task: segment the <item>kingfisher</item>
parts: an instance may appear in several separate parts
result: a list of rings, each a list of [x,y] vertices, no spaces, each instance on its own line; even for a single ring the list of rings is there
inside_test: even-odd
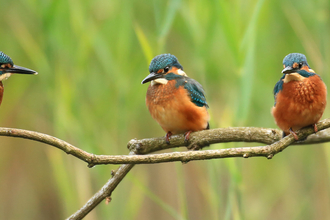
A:
[[[4,89],[2,81],[9,78],[11,75],[16,73],[19,74],[35,74],[33,75],[39,74],[35,71],[24,67],[22,67],[15,65],[14,64],[11,58],[7,55],[0,51],[0,104],[1,106],[3,95]]]
[[[315,132],[318,131],[316,124],[321,118],[326,106],[327,87],[319,75],[315,73],[313,69],[311,69],[307,62],[306,56],[300,53],[290,53],[283,60],[283,65],[284,69],[282,71],[283,75],[276,84],[273,91],[275,101],[274,106],[272,109],[272,114],[278,127],[283,131],[283,137],[291,133],[294,137],[296,141],[298,138],[296,131],[307,126],[313,126]]]
[[[168,54],[162,54],[153,58],[150,64],[149,69],[150,74],[141,82],[143,84],[151,81],[146,94],[146,104],[151,115],[158,123],[166,133],[165,139],[167,144],[170,144],[169,138],[174,134],[184,134],[185,141],[188,141],[190,133],[194,131],[209,129],[209,115],[207,110],[208,106],[204,93],[203,87],[196,80],[189,78],[183,70],[182,66],[174,55]]]

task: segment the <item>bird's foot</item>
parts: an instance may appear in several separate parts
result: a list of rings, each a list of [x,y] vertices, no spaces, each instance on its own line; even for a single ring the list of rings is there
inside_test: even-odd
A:
[[[193,131],[187,131],[189,132],[185,132],[184,135],[185,139],[184,140],[186,143],[189,139],[190,135],[192,132]]]
[[[165,137],[166,138],[166,142],[169,146],[170,142],[169,140],[172,135],[171,131],[167,132],[167,133]]]
[[[300,139],[298,137],[297,135],[292,129],[291,127],[289,130],[290,132],[294,137],[296,141]]]
[[[317,133],[318,131],[317,125],[315,124],[313,124],[314,132]]]

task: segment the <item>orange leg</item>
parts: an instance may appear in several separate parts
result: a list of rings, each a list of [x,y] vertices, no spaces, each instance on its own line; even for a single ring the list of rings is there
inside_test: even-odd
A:
[[[316,133],[318,132],[318,129],[315,123],[313,126],[315,134]]]
[[[192,131],[189,131],[184,133],[185,141],[186,143],[189,139],[190,135]]]
[[[298,136],[297,135],[292,129],[291,127],[289,130],[292,135],[294,136],[295,140],[298,140]]]
[[[169,140],[172,135],[171,131],[167,132],[167,133],[165,137],[166,137],[166,143],[169,144],[170,144],[170,141]]]

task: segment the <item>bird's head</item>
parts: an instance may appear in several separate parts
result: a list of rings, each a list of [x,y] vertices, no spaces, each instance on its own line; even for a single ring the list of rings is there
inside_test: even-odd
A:
[[[142,85],[143,84],[147,82],[152,81],[152,84],[165,84],[169,81],[168,80],[166,76],[170,73],[177,74],[175,75],[187,76],[178,60],[174,55],[168,54],[162,54],[153,58],[150,64],[149,69],[150,74],[142,81]]]
[[[26,68],[15,65],[14,64],[11,58],[7,55],[0,51],[0,81],[4,80],[10,77],[12,73],[13,75],[14,73],[23,74],[34,74],[34,75],[38,74],[36,71]]]
[[[283,74],[288,74],[297,73],[304,77],[307,77],[311,75],[314,75],[315,72],[311,69],[310,68],[307,62],[306,56],[304,54],[298,53],[292,53],[285,56],[285,58],[283,60],[283,65],[284,69],[282,71]]]

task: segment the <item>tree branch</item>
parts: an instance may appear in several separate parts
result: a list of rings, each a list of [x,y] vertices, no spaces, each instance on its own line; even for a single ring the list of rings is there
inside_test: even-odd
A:
[[[223,138],[221,142],[227,142],[237,137],[236,141],[257,142],[258,139],[261,143],[272,143],[271,145],[262,147],[236,148],[217,150],[195,151],[154,155],[136,155],[131,152],[149,153],[154,151],[182,145],[182,139],[185,139],[179,135],[173,136],[171,139],[171,145],[167,145],[164,140],[164,138],[159,138],[139,140],[132,140],[128,143],[128,147],[131,151],[130,155],[126,158],[125,162],[128,162],[134,159],[137,164],[139,159],[143,162],[147,161],[151,163],[160,162],[178,161],[187,162],[191,160],[218,158],[241,156],[245,158],[255,156],[265,156],[269,159],[273,157],[276,153],[280,152],[295,141],[291,134],[277,142],[275,142],[281,138],[281,132],[277,130],[271,129],[243,128],[232,128],[230,132],[226,133],[226,129],[216,129],[198,132],[191,134],[190,138],[194,140],[199,141],[197,137],[200,133],[206,132],[206,134],[214,132],[222,133],[223,136],[211,135],[200,136],[203,138]],[[92,210],[104,199],[109,197],[115,188],[123,178],[132,168],[135,164],[125,164],[120,166],[111,179],[79,210],[68,218],[69,220],[81,219],[87,215]],[[303,142],[298,143],[300,144],[305,144],[320,143],[329,141],[329,131],[319,131],[316,135],[312,135]],[[305,128],[297,133],[300,139],[306,137],[315,131],[311,128]],[[330,127],[330,118],[317,123],[318,130],[322,130]],[[200,143],[205,143],[202,139]],[[212,141],[212,140],[212,139],[205,142]],[[169,158],[176,158],[172,160]],[[237,136],[238,134],[243,136]]]
[[[94,194],[82,208],[77,211],[66,220],[76,220],[84,218],[87,214],[91,211],[101,202],[105,199],[107,200],[105,201],[111,201],[111,195],[114,190],[121,181],[126,175],[134,166],[134,164],[124,164],[119,167],[116,171],[112,171],[112,178],[108,180],[108,181],[98,192]],[[131,151],[130,155],[134,155],[133,151],[132,153]]]
[[[163,137],[146,139],[139,140],[133,139],[128,144],[128,148],[138,154],[147,154],[153,152],[176,147],[184,146],[191,147],[194,145],[204,146],[210,144],[230,142],[252,142],[261,143],[269,145],[274,143],[282,138],[282,130],[265,128],[247,127],[230,127],[228,128],[220,128],[195,132],[190,134],[189,142],[184,142],[184,135],[172,135],[170,141],[171,145],[168,145]],[[329,142],[330,140],[330,130],[323,130],[330,127],[330,119],[325,119],[316,124],[317,125],[319,132],[315,134],[313,128],[307,128],[301,129],[298,133],[301,140],[309,135],[311,135],[304,141],[295,142],[295,144],[311,144]],[[304,134],[306,130],[308,133]]]
[[[183,146],[190,147],[196,145],[201,146],[218,143],[231,142],[253,142],[267,144],[272,144],[281,139],[282,133],[279,129],[273,129],[249,127],[230,128],[221,128],[196,132],[192,133],[190,136],[189,142],[185,142],[183,135],[173,135],[170,140],[171,144],[167,144],[164,137],[144,139],[141,140],[133,139],[128,143],[128,149],[136,154],[146,154],[161,150]],[[49,135],[37,132],[20,129],[6,128],[0,128],[0,136],[6,136],[24,138],[48,144],[57,148],[82,160],[87,163],[89,167],[101,164],[119,164],[154,163],[167,162],[164,158],[166,154],[162,157],[150,155],[146,156],[139,155],[131,156],[121,156],[95,155],[82,150],[62,140]],[[243,156],[242,152],[249,153],[255,152],[254,156],[267,156],[263,149],[266,147],[252,147],[250,148],[239,148],[216,150],[207,150],[204,154],[203,151],[181,152],[182,157],[190,156],[196,158],[199,153],[205,159],[211,159],[211,154],[216,155],[216,158],[228,157],[229,155],[238,156]],[[330,130],[323,130],[330,127],[330,119],[325,119],[318,123],[317,126],[320,132],[316,134],[309,135],[313,133],[313,128],[305,128],[298,132],[300,139],[310,135],[304,142],[297,142],[294,144],[307,144],[322,143],[330,141]],[[178,157],[177,153],[172,153],[172,156]],[[163,158],[158,160],[152,157]],[[263,148],[262,153],[258,148]],[[175,159],[177,161],[182,159]]]
[[[94,164],[139,164],[158,163],[180,161],[185,163],[194,160],[199,160],[234,157],[242,157],[246,158],[251,157],[263,156],[269,159],[273,157],[276,154],[282,151],[287,147],[295,142],[292,134],[276,142],[280,135],[278,131],[270,129],[246,128],[228,128],[228,130],[222,129],[214,129],[210,131],[202,131],[192,135],[190,141],[193,143],[182,143],[184,137],[176,136],[173,143],[171,138],[171,145],[164,144],[164,138],[155,140],[159,144],[153,145],[152,139],[136,140],[130,141],[128,145],[131,150],[136,153],[142,154],[171,147],[182,144],[191,145],[202,145],[221,142],[236,141],[271,143],[270,145],[253,147],[233,148],[214,150],[192,151],[167,153],[147,155],[102,155],[94,158]],[[314,133],[314,129],[310,127],[299,130],[297,133],[300,139],[304,139],[308,136]],[[325,120],[317,124],[319,131],[330,127],[330,120]],[[320,142],[315,136],[302,142],[297,142],[297,144],[307,143]],[[325,136],[330,131],[325,131],[322,136],[318,133],[318,138],[323,137],[322,141],[330,139]]]
[[[80,149],[58,138],[45,134],[37,132],[27,130],[11,128],[6,128],[0,127],[0,136],[18,137],[21,138],[28,139],[44,143],[55,147],[82,160],[88,163],[88,164],[92,164],[93,159],[94,155]]]
[[[200,160],[216,158],[237,157],[246,157],[264,156],[270,159],[276,154],[280,152],[292,144],[308,144],[321,143],[330,141],[330,131],[325,129],[330,127],[330,119],[326,119],[316,124],[320,132],[313,134],[314,130],[311,128],[305,128],[297,132],[299,138],[303,139],[309,136],[304,142],[295,142],[294,138],[290,135],[281,140],[282,132],[276,129],[256,128],[221,128],[196,132],[192,133],[188,142],[184,142],[184,135],[173,135],[171,138],[171,145],[166,144],[164,137],[139,140],[133,139],[127,144],[131,154],[124,156],[117,156],[97,155],[91,154],[55,137],[37,132],[29,131],[20,129],[4,128],[0,128],[0,136],[6,136],[23,138],[37,141],[51,145],[88,163],[89,167],[100,164],[123,164],[117,170],[112,172],[112,178],[78,211],[68,218],[71,219],[81,219],[97,206],[104,199],[110,200],[110,196],[113,191],[129,171],[133,168],[134,164],[141,163],[157,163],[175,161],[187,162],[193,160]],[[224,142],[254,142],[268,144],[267,146],[252,147],[197,151],[179,152],[149,155],[140,155],[166,149],[183,146],[190,148],[196,146],[203,146],[216,143],[222,143]]]

